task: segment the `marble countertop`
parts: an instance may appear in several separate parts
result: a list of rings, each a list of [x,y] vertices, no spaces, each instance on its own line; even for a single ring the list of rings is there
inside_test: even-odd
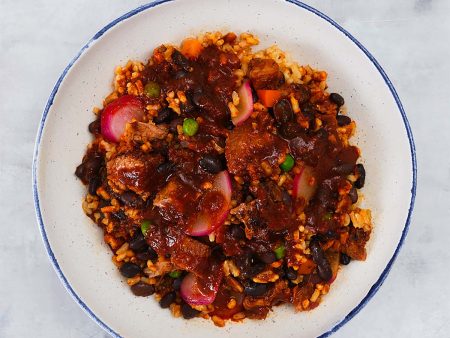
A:
[[[378,293],[358,315],[334,335],[334,337],[450,337],[450,278],[448,242],[450,235],[450,131],[450,47],[448,40],[450,33],[450,0],[380,0],[376,1],[356,0],[310,0],[305,2],[328,14],[360,40],[375,56],[389,75],[397,89],[409,118],[416,141],[418,160],[418,192],[409,235],[391,272]],[[53,85],[66,65],[92,35],[113,19],[146,2],[137,0],[118,1],[100,0],[93,1],[83,0],[62,1],[50,0],[28,1],[0,0],[0,133],[2,140],[0,147],[0,253],[0,337],[108,337],[106,333],[91,320],[72,300],[58,279],[48,259],[36,224],[31,191],[31,162],[35,135],[42,111]]]

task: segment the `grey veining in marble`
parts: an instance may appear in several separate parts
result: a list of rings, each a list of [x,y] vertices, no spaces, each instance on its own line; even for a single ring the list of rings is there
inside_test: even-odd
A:
[[[419,182],[416,206],[407,240],[390,274],[374,299],[334,337],[450,337],[450,255],[448,243],[450,238],[450,48],[450,1],[446,0],[344,0],[311,0],[306,2],[329,15],[351,32],[373,53],[389,75],[397,89],[407,112],[416,140],[419,169]],[[31,190],[31,161],[35,134],[43,107],[54,84],[62,70],[88,39],[103,26],[121,14],[140,5],[146,1],[73,0],[64,2],[53,0],[0,0],[0,230],[0,337],[103,337],[107,336],[72,300],[59,281],[46,255],[35,220]]]

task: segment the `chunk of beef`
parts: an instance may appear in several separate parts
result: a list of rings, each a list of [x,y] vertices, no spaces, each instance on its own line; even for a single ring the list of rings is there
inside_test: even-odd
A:
[[[296,226],[295,218],[295,214],[293,211],[293,204],[287,192],[283,190],[272,181],[265,184],[261,184],[253,188],[256,198],[256,207],[258,211],[258,218],[261,223],[266,224],[269,229],[276,232],[292,228]]]
[[[131,190],[144,197],[150,196],[155,190],[156,186],[152,179],[152,175],[156,172],[156,168],[162,163],[164,162],[164,158],[158,154],[145,154],[134,152],[130,152],[118,156],[107,162],[107,176],[110,186],[115,190]]]
[[[159,208],[159,212],[166,221],[178,223],[184,221],[186,212],[190,206],[192,200],[191,196],[195,196],[195,191],[186,185],[177,178],[172,178],[164,188],[159,191],[154,200],[153,205]]]
[[[316,166],[319,160],[325,153],[327,149],[328,140],[327,139],[328,134],[324,131],[311,136],[303,132],[293,139],[289,141],[289,146],[290,152],[295,158],[300,160],[311,166]]]
[[[370,232],[365,232],[363,229],[359,228],[350,227],[349,236],[347,241],[343,247],[342,251],[353,259],[358,260],[365,260],[367,256],[365,246],[370,237]]]
[[[279,66],[273,59],[269,59],[255,58],[250,61],[249,66],[249,77],[255,89],[275,89],[284,81],[284,76],[280,70]]]
[[[247,296],[244,298],[243,305],[246,310],[250,310],[256,308],[275,305],[285,302],[288,302],[290,297],[290,291],[288,287],[286,282],[282,280],[278,280],[278,281],[269,287],[267,292],[263,295],[258,297],[251,296]]]
[[[292,295],[292,302],[295,307],[296,311],[303,311],[308,310],[309,303],[309,300],[314,292],[315,288],[314,289],[314,284],[311,282],[309,282],[302,286],[300,285],[294,287]],[[304,303],[308,299],[308,303],[307,301],[308,306],[304,307]]]
[[[174,246],[171,255],[171,261],[177,268],[189,271],[198,274],[202,274],[203,270],[202,269],[205,264],[207,264],[207,260],[211,253],[211,249],[207,245],[200,242],[187,236],[183,236]]]
[[[129,125],[124,136],[126,140],[133,141],[143,143],[152,141],[153,140],[159,140],[163,139],[167,136],[168,132],[167,128],[162,125],[157,126],[152,122],[145,123],[136,121],[129,124]]]
[[[295,214],[293,212],[293,204],[288,194],[272,182],[250,188],[256,199],[248,203],[243,203],[236,208],[232,209],[231,213],[236,216],[238,220],[245,224],[246,228],[246,233],[248,237],[259,239],[268,239],[268,230],[275,232],[279,232],[296,226]]]
[[[252,179],[257,179],[267,174],[262,166],[264,160],[273,170],[278,170],[278,166],[283,160],[288,150],[287,143],[276,135],[271,132],[266,126],[269,118],[268,114],[264,112],[260,112],[256,118],[250,118],[243,124],[235,128],[230,134],[226,142],[225,153],[230,173],[241,176],[248,176]]]
[[[101,154],[93,151],[87,153],[84,157],[82,162],[76,169],[75,173],[77,177],[81,179],[84,184],[88,184],[93,179],[97,178],[99,175],[100,169],[104,164],[104,160]]]

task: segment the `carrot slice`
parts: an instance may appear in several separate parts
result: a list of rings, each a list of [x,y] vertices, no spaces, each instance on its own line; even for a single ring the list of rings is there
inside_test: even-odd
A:
[[[181,45],[181,53],[188,58],[193,59],[197,58],[202,50],[203,48],[201,44],[197,39],[193,38],[188,38],[184,40],[183,41]]]
[[[268,90],[260,89],[262,90],[257,90],[257,94],[259,98],[263,105],[269,108],[269,107],[273,107],[274,104],[278,101],[282,94],[283,93],[279,90]]]

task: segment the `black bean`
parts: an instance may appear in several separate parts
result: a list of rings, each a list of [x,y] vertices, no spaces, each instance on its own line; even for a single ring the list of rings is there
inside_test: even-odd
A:
[[[351,123],[351,118],[347,116],[343,115],[339,115],[336,117],[338,126],[342,127],[347,125]]]
[[[131,291],[132,291],[134,295],[144,297],[152,295],[155,291],[155,290],[154,286],[143,282],[138,282],[138,283],[131,286]]]
[[[225,261],[226,259],[226,257],[220,245],[216,245],[212,247],[212,248],[210,256],[214,261]]]
[[[126,191],[116,197],[121,201],[124,205],[129,206],[136,208],[140,208],[144,206],[144,202],[137,194],[132,191]]]
[[[164,162],[157,167],[156,171],[160,174],[168,174],[174,167],[174,163],[170,162]]]
[[[145,261],[151,260],[153,261],[157,259],[158,258],[158,254],[150,247],[148,247],[147,251],[141,252],[136,254],[136,256],[138,259],[147,262]]]
[[[115,219],[119,221],[123,221],[127,219],[127,217],[123,210],[121,209],[117,210],[119,211],[113,212],[112,211],[111,216]]]
[[[234,239],[244,239],[245,237],[245,232],[242,226],[238,224],[233,224],[230,229],[231,235]]]
[[[158,124],[169,123],[175,115],[173,110],[167,107],[165,107],[158,112],[158,115],[153,118],[153,122],[158,125]]]
[[[90,123],[88,127],[89,132],[93,134],[98,134],[100,133],[101,127],[100,119],[96,119],[96,120]]]
[[[353,204],[355,204],[358,200],[358,195],[357,191],[355,187],[352,187],[348,194]]]
[[[361,164],[357,164],[355,170],[355,172],[358,178],[357,179],[354,183],[354,186],[358,189],[360,189],[364,187],[365,181],[366,172],[364,166]]]
[[[175,72],[174,78],[176,79],[180,79],[185,77],[188,73],[186,71],[182,70],[179,70]]]
[[[96,176],[92,177],[91,178],[89,181],[88,190],[89,194],[94,195],[96,195],[96,191],[99,186],[101,185],[100,178]]]
[[[167,308],[175,301],[176,297],[176,296],[175,292],[171,292],[162,297],[159,303],[162,309],[163,308]]]
[[[199,165],[206,171],[210,173],[215,174],[223,170],[224,169],[222,161],[218,156],[211,154],[205,154],[199,161]]]
[[[177,126],[183,124],[183,119],[181,118],[177,118],[171,121],[169,126],[169,130],[171,133],[178,134],[178,131]]]
[[[273,110],[274,116],[276,121],[281,124],[285,124],[293,119],[294,115],[294,113],[291,105],[288,99],[283,99],[279,101],[274,105]]]
[[[123,264],[120,269],[121,274],[125,277],[130,278],[134,277],[141,272],[141,268],[137,265],[133,263],[129,262],[127,262]]]
[[[234,262],[241,272],[243,278],[248,278],[247,274],[247,270],[251,267],[252,261],[252,252],[249,248],[245,248],[243,252],[239,255],[235,257]]]
[[[349,256],[344,253],[341,253],[340,259],[340,263],[344,265],[348,265],[350,263],[351,259]]]
[[[349,163],[345,163],[337,166],[332,169],[333,172],[339,175],[348,175],[353,172],[354,168],[354,164]]]
[[[184,70],[188,72],[192,70],[191,64],[190,63],[188,59],[182,54],[179,51],[175,50],[174,51],[172,54],[172,60],[176,65],[180,67]]]
[[[174,279],[173,283],[172,285],[174,290],[179,290],[182,282],[183,278],[179,277],[181,278],[178,278]]]
[[[148,251],[151,258],[149,259],[154,260],[156,260],[158,257],[158,255],[156,251],[151,247],[149,247]]]
[[[286,271],[286,275],[289,280],[296,280],[298,276],[297,270],[296,272],[292,267],[289,267]]]
[[[140,229],[137,229],[129,243],[129,245],[130,249],[137,253],[143,252],[147,251],[148,247],[148,244],[147,244],[143,235]]]
[[[294,121],[290,121],[280,126],[279,131],[282,137],[288,140],[291,140],[295,138],[300,134],[304,131],[303,130],[302,127],[295,122]]]
[[[201,312],[193,308],[188,304],[184,302],[181,305],[181,312],[182,314],[184,319],[191,319],[197,317],[197,315]]]
[[[204,108],[208,103],[209,100],[205,94],[201,92],[195,92],[192,97],[192,100],[193,104],[200,108]]]
[[[266,264],[270,264],[276,261],[277,259],[275,253],[271,251],[266,251],[268,252],[260,253],[258,256],[258,257],[262,262]]]
[[[225,123],[225,128],[229,130],[233,130],[235,127],[235,126],[231,120],[227,120]]]
[[[261,262],[262,263],[257,263],[249,267],[249,269],[247,269],[246,274],[248,277],[252,277],[255,276],[265,270],[266,266],[267,265]]]
[[[268,289],[268,285],[265,283],[259,283],[249,282],[244,288],[244,292],[246,295],[256,297],[261,296],[266,293]]]
[[[75,175],[83,181],[83,183],[88,184],[91,178],[95,176],[98,176],[103,163],[103,159],[100,155],[94,154],[96,155],[91,155],[88,157],[76,168]]]
[[[337,105],[339,107],[344,105],[345,101],[343,97],[340,94],[336,93],[331,93],[329,97],[331,101]]]
[[[325,281],[329,281],[332,277],[332,272],[331,267],[328,261],[325,256],[323,251],[318,240],[314,239],[310,241],[310,248],[313,259],[313,260],[317,265],[318,273],[321,279]]]

